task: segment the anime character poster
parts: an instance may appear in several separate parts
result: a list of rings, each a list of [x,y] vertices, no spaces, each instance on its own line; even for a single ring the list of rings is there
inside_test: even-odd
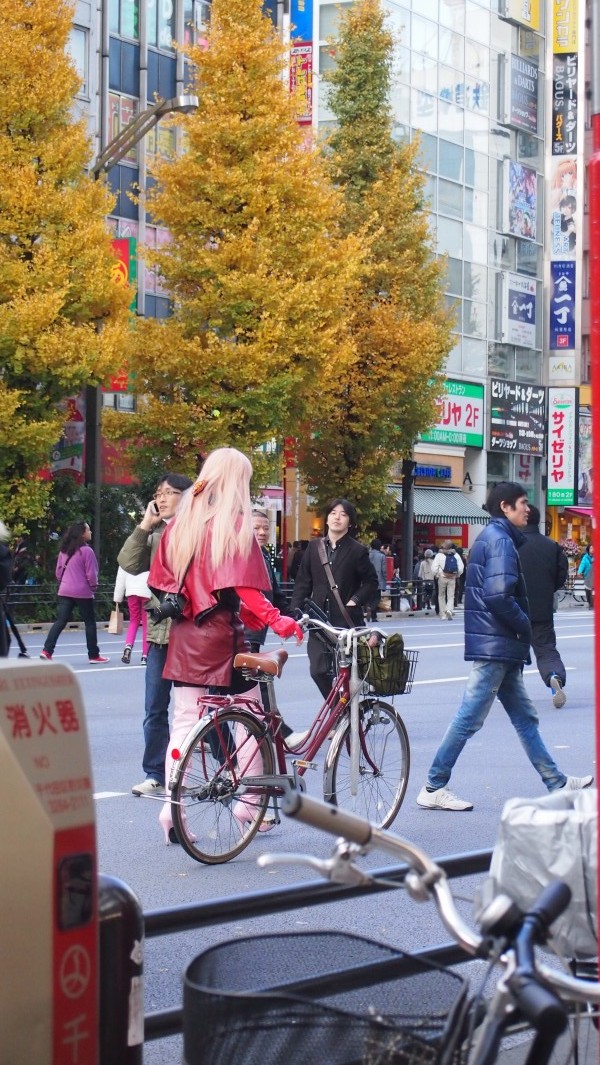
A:
[[[505,231],[517,237],[532,240],[537,240],[537,174],[535,170],[509,159],[505,164],[505,208],[504,227]]]
[[[553,258],[574,259],[576,252],[577,226],[577,159],[554,157],[552,161],[550,196],[551,224],[551,254]]]

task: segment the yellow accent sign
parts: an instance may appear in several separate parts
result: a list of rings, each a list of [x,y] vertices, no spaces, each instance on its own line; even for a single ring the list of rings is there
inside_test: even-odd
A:
[[[553,7],[553,54],[574,53],[578,51],[578,0],[554,0]]]
[[[539,0],[507,0],[506,5],[506,18],[535,31],[539,31],[540,25],[540,19]]]

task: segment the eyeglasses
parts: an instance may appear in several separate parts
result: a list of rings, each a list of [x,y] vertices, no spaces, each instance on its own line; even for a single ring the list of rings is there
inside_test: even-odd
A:
[[[176,496],[182,494],[181,490],[175,490],[170,488],[168,489],[160,490],[155,493],[153,497],[156,502],[162,498],[168,498],[172,496]]]

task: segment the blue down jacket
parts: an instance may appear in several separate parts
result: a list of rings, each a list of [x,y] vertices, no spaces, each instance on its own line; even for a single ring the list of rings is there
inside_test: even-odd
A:
[[[505,518],[494,518],[476,540],[468,559],[464,601],[465,607],[465,660],[499,660],[520,663],[528,662],[531,635],[526,588],[517,548],[525,539],[522,533]]]

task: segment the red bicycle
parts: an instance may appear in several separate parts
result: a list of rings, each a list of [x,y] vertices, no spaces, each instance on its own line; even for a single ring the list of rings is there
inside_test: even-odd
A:
[[[331,691],[297,746],[291,748],[281,734],[282,721],[276,702],[274,679],[280,677],[288,655],[283,648],[272,652],[237,654],[234,664],[249,677],[267,685],[268,705],[247,696],[207,696],[199,699],[199,720],[175,756],[170,782],[173,825],[184,850],[195,860],[210,864],[224,863],[239,854],[257,834],[279,823],[278,799],[291,788],[305,790],[304,776],[308,768],[318,768],[313,760],[322,746],[330,740],[324,763],[323,791],[325,800],[354,812],[383,828],[393,823],[404,798],[409,777],[410,749],[406,727],[394,706],[382,700],[358,670],[358,647],[379,640],[369,654],[385,654],[386,633],[373,626],[343,631],[305,614],[299,623],[306,630],[317,630],[337,656],[337,676]],[[418,652],[404,650],[404,693],[411,690]]]

